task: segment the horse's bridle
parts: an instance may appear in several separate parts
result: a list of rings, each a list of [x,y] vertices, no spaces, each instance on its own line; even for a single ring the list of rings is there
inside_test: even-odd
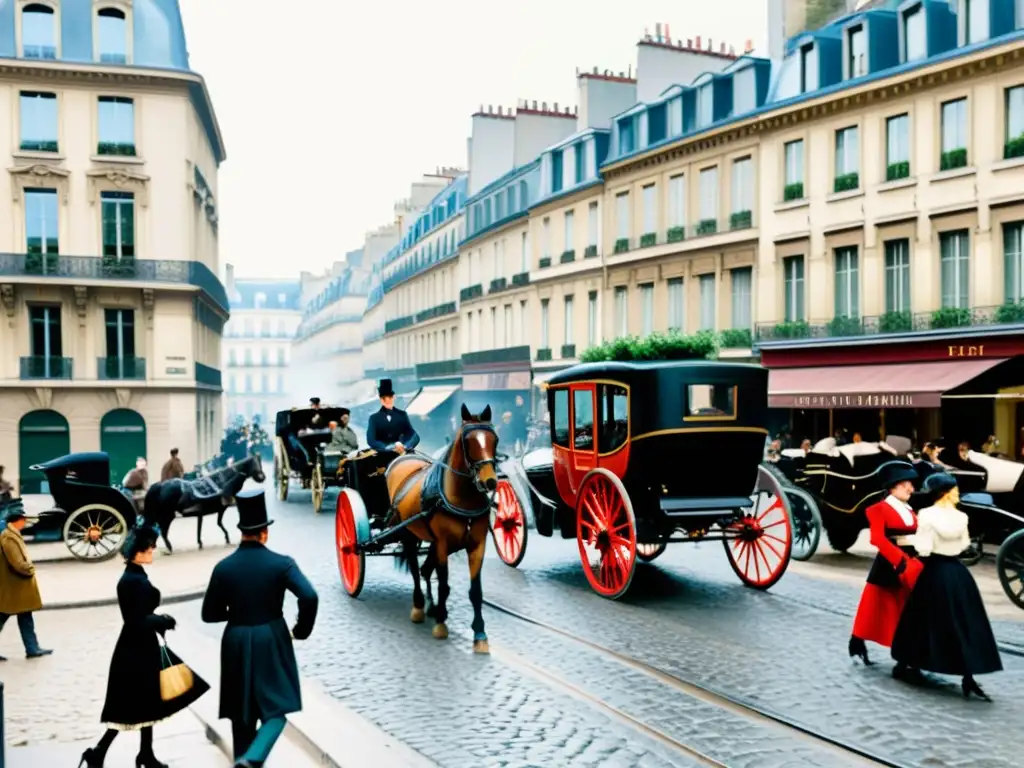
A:
[[[445,455],[445,461],[422,454],[418,454],[432,463],[439,464],[445,469],[454,475],[472,480],[476,489],[486,497],[492,493],[484,487],[480,480],[480,473],[484,466],[490,465],[496,469],[498,463],[509,458],[495,450],[494,457],[473,461],[467,449],[466,438],[471,432],[484,431],[494,434],[496,450],[499,439],[496,430],[492,424],[482,423],[466,423],[460,429],[459,434],[460,446],[465,460],[468,466],[468,472],[460,471],[450,465],[451,446]]]

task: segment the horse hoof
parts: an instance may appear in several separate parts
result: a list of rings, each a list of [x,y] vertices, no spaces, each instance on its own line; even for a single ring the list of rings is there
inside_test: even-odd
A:
[[[425,613],[423,609],[414,607],[411,611],[410,617],[412,622],[416,624],[423,623],[425,617]]]
[[[487,640],[479,640],[473,642],[473,652],[479,654],[490,654],[489,644]]]
[[[433,629],[432,632],[433,637],[437,639],[443,640],[448,638],[448,631],[446,625],[442,623],[443,624],[436,624]]]

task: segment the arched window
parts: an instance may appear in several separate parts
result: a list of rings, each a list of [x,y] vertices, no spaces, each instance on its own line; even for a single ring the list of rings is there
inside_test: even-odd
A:
[[[57,56],[57,45],[56,18],[53,7],[41,4],[29,4],[22,9],[22,49],[24,58],[56,60]]]
[[[97,46],[99,61],[104,63],[123,64],[128,63],[128,51],[127,20],[124,12],[116,8],[108,7],[99,9],[97,16]]]

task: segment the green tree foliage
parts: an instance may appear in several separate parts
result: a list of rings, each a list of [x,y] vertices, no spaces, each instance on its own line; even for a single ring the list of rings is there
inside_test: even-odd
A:
[[[700,331],[691,335],[685,335],[677,332],[661,333],[653,333],[645,337],[620,337],[588,349],[580,356],[581,362],[686,360],[710,359],[717,356],[719,345],[718,336],[712,331]]]

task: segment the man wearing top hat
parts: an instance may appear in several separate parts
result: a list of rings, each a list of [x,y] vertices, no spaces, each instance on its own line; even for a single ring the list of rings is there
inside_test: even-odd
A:
[[[420,437],[413,428],[406,412],[394,407],[395,395],[391,379],[382,379],[379,384],[378,392],[382,408],[370,416],[367,431],[367,440],[369,447],[379,452],[387,451],[402,454],[415,448],[420,443]]]
[[[294,452],[292,463],[298,465],[304,462],[304,466],[295,466],[296,471],[303,472],[312,465],[312,460],[306,448],[299,439],[299,435],[303,434],[308,430],[323,429],[328,425],[323,422],[322,414],[319,412],[321,408],[321,401],[319,397],[310,397],[309,402],[309,408],[312,412],[306,424],[296,424],[297,432],[288,431],[287,440]]]
[[[236,766],[262,766],[286,724],[286,715],[302,709],[299,675],[291,638],[306,640],[312,632],[318,608],[318,595],[292,558],[267,549],[268,529],[274,520],[268,520],[264,491],[256,489],[240,492],[236,497],[242,540],[237,550],[217,564],[213,571],[202,605],[202,620],[208,623],[228,622],[221,643],[220,717],[231,720]],[[290,634],[283,615],[285,591],[291,591],[298,598],[298,618]]]

